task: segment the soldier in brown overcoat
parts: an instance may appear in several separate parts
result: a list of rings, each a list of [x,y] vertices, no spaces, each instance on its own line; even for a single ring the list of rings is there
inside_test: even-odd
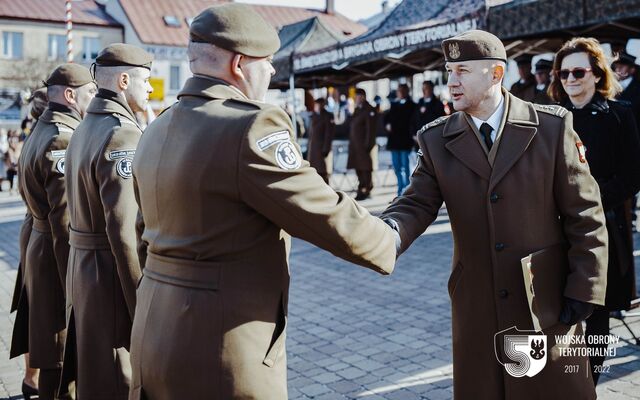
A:
[[[95,73],[98,86],[98,93],[87,110],[87,114],[70,143],[67,155],[69,212],[70,216],[70,243],[69,278],[67,288],[67,315],[68,337],[65,353],[63,382],[76,376],[78,399],[127,399],[131,372],[129,356],[130,332],[136,301],[135,289],[141,274],[136,248],[135,223],[138,209],[134,198],[131,165],[138,141],[142,133],[133,113],[144,111],[152,88],[148,82],[152,59],[150,54],[132,45],[112,44],[103,49],[96,59]]]
[[[26,353],[30,355],[30,367],[40,368],[38,387],[40,399],[53,399],[59,384],[65,334],[65,286],[69,251],[67,199],[65,191],[65,154],[70,138],[81,120],[90,101],[95,94],[96,87],[88,68],[74,64],[62,64],[54,70],[45,82],[49,100],[48,107],[40,117],[35,128],[24,145],[19,161],[20,175],[20,189],[27,208],[27,215],[20,237],[28,241],[24,252],[22,286],[17,306],[18,310],[12,344],[11,357]],[[61,391],[61,398],[72,398],[66,386]],[[31,232],[26,231],[31,224]]]
[[[328,185],[329,179],[333,169],[332,142],[334,136],[335,128],[333,115],[324,108],[325,104],[324,98],[317,98],[314,103],[314,112],[311,118],[311,127],[309,136],[308,153],[308,159],[310,166],[314,168]]]
[[[138,231],[144,275],[140,283],[132,336],[131,356],[133,372],[130,400],[208,399],[213,400],[245,399],[282,400],[287,398],[285,345],[289,288],[288,256],[293,234],[348,260],[387,275],[393,270],[395,255],[393,231],[346,195],[332,191],[300,155],[289,116],[278,107],[263,102],[273,70],[269,60],[279,47],[278,33],[253,10],[244,4],[232,3],[209,8],[196,17],[190,27],[189,58],[194,77],[188,80],[174,104],[149,125],[139,144],[134,162],[134,183],[142,217]]]
[[[518,72],[520,79],[511,86],[510,93],[524,101],[533,102],[536,94],[536,80],[531,71],[531,67],[532,57],[529,55],[523,55],[515,59],[517,64]]]
[[[356,200],[363,200],[368,198],[373,187],[372,176],[372,172],[374,169],[374,159],[377,163],[377,158],[373,154],[377,154],[376,147],[377,115],[375,110],[366,99],[366,93],[364,89],[356,88],[355,109],[350,124],[349,143],[347,169],[355,169],[358,179],[358,188]]]
[[[585,354],[562,353],[586,350],[580,343],[556,343],[556,335],[575,335],[584,340],[581,323],[593,311],[593,305],[604,303],[607,272],[607,235],[598,187],[590,172],[577,134],[573,131],[571,114],[560,106],[541,106],[522,101],[504,90],[501,85],[506,63],[506,51],[497,37],[485,31],[469,31],[442,42],[449,77],[448,86],[457,112],[428,124],[418,134],[421,153],[409,187],[381,216],[398,229],[402,252],[435,220],[442,203],[446,202],[454,238],[454,253],[448,287],[452,309],[454,399],[460,400],[546,399],[596,399],[596,394]],[[530,351],[510,349],[515,359],[505,354],[506,332],[515,338],[517,331],[534,331],[532,312],[551,314],[540,334],[546,336],[547,345],[542,347],[547,364],[527,376],[515,374],[513,366],[531,367]],[[545,309],[530,309],[522,269],[522,259],[535,252],[539,264],[552,273],[547,292],[534,292],[537,299],[557,298],[557,308],[551,304]],[[529,343],[525,332],[524,347]]]

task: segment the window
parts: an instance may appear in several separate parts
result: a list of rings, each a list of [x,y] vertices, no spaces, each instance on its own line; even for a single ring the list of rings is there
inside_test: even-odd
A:
[[[2,32],[2,54],[3,58],[16,59],[23,59],[23,33],[17,32]]]
[[[83,48],[82,52],[84,61],[94,61],[99,53],[101,44],[99,38],[91,37],[83,37]]]
[[[49,60],[64,60],[66,53],[66,35],[57,35],[49,34],[48,37],[48,56]]]
[[[180,27],[181,25],[180,20],[175,16],[171,15],[167,15],[162,17],[166,25],[170,27]]]
[[[181,81],[180,70],[180,66],[175,65],[170,67],[170,91],[179,91],[180,89]]]

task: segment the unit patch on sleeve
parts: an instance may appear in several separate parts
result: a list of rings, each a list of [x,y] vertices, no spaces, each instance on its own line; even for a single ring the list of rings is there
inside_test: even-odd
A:
[[[116,171],[119,176],[125,179],[128,179],[132,177],[132,168],[133,158],[135,154],[135,149],[124,149],[122,150],[116,150],[109,153],[107,158],[111,161],[116,161]]]
[[[55,160],[54,169],[58,172],[64,175],[64,170],[65,160],[66,150],[54,150],[52,151],[51,152],[51,157],[58,160]]]
[[[583,144],[582,142],[576,142],[576,146],[579,154],[579,160],[581,163],[585,163],[587,162],[586,157],[586,148]]]
[[[289,170],[298,169],[301,165],[301,158],[292,142],[288,140],[280,143],[276,149],[275,155],[277,164],[283,169]]]
[[[284,131],[279,131],[271,134],[257,141],[256,144],[261,151],[263,151],[268,148],[277,143],[284,141],[290,141],[290,133],[286,130],[282,130]]]
[[[128,149],[124,150],[119,150],[111,151],[108,155],[107,159],[111,161],[112,161],[125,157],[130,157],[132,158],[135,154],[135,149]]]

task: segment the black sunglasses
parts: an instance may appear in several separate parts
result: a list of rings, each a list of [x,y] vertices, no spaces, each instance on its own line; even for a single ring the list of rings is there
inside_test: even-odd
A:
[[[570,74],[574,76],[575,79],[581,79],[585,77],[586,73],[592,71],[592,69],[590,68],[573,68],[575,69],[567,70],[569,69],[557,70],[555,71],[556,75],[562,80],[566,80],[568,79]]]

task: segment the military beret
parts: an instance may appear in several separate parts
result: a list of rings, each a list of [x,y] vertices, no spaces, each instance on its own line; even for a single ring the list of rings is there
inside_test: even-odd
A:
[[[618,57],[615,61],[615,63],[623,64],[628,65],[636,65],[636,57],[633,56],[627,53],[626,51],[622,51],[618,56]]]
[[[43,81],[44,85],[48,87],[49,86],[59,85],[71,87],[78,87],[94,81],[89,69],[81,65],[72,63],[67,63],[58,65],[45,81]]]
[[[505,47],[501,41],[494,35],[488,32],[480,30],[471,30],[444,40],[442,43],[442,49],[444,53],[446,62],[454,62],[489,59],[500,60],[506,62],[507,58]]]
[[[523,55],[516,57],[514,60],[518,66],[525,65],[530,65],[532,61],[532,57],[531,55],[523,54]]]
[[[536,62],[535,67],[535,72],[548,71],[552,70],[553,66],[553,62],[549,60],[544,59],[540,59]]]
[[[143,68],[151,69],[153,58],[151,54],[140,48],[132,45],[121,43],[116,43],[108,46],[101,50],[96,59],[96,65],[103,67],[122,66],[145,67]]]
[[[251,6],[235,3],[230,3],[207,8],[195,17],[190,27],[190,41],[210,43],[226,50],[252,57],[261,58],[273,55],[280,48],[280,40],[276,30],[259,15]]]

